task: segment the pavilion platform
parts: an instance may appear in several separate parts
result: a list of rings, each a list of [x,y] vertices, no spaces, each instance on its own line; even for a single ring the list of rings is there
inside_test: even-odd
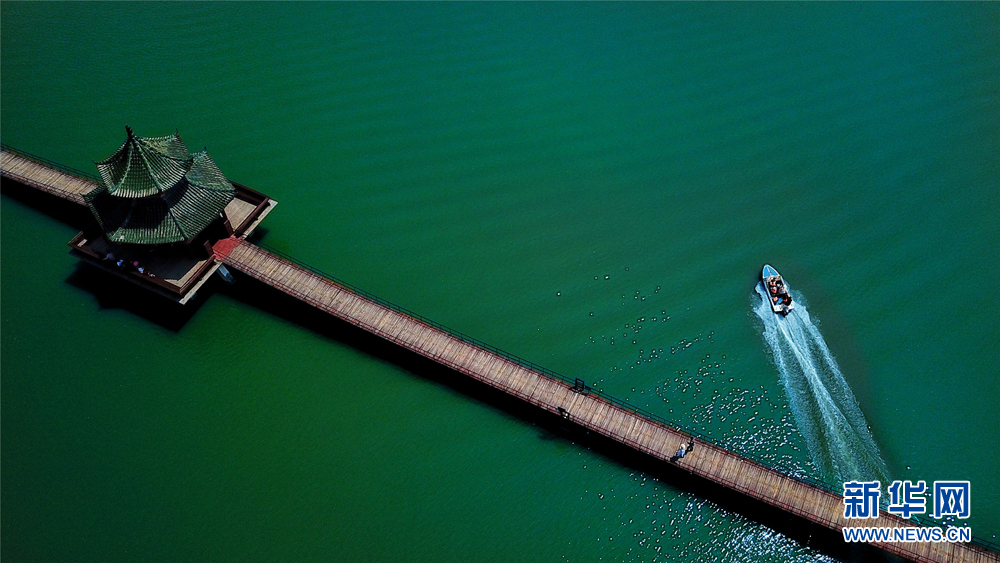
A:
[[[107,240],[98,225],[94,224],[78,234],[68,243],[75,256],[110,273],[142,286],[162,296],[185,305],[223,263],[215,259],[212,247],[220,240],[232,237],[241,240],[251,235],[258,225],[273,209],[277,202],[263,194],[241,184],[233,183],[237,196],[225,207],[226,228],[210,229],[190,244],[178,244],[154,246],[117,244]],[[144,269],[141,274],[134,265],[136,262]],[[122,267],[117,264],[120,259],[124,261]]]

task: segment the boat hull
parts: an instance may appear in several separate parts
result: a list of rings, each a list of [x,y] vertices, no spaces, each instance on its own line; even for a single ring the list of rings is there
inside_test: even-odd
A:
[[[762,271],[761,277],[763,282],[769,305],[774,313],[778,315],[784,316],[793,310],[794,304],[782,277],[774,268],[769,265],[765,265]]]

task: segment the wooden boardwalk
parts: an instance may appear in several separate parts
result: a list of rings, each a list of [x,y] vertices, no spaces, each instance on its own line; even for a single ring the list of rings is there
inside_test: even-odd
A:
[[[651,419],[521,363],[359,293],[248,242],[236,238],[220,241],[215,247],[216,259],[262,282],[349,323],[511,395],[541,409],[559,415],[580,426],[718,484],[838,532],[845,526],[912,527],[917,525],[882,511],[877,519],[845,520],[843,497],[784,474],[715,445],[697,441],[693,451],[680,460],[671,459],[677,448],[691,438],[682,430]],[[97,186],[94,182],[4,150],[0,154],[2,176],[83,205],[83,194]],[[872,544],[888,552],[917,562],[1000,562],[1000,554],[966,543],[893,542]]]
[[[903,527],[916,525],[883,511],[877,519],[845,520],[843,498],[714,445],[696,441],[693,451],[679,460],[670,460],[680,445],[691,438],[681,430],[661,424],[562,381],[539,372],[353,291],[309,270],[245,241],[231,241],[218,249],[218,257],[227,264],[262,282],[349,323],[556,415],[560,415],[585,428],[714,482],[838,532],[845,526]],[[998,562],[1000,556],[974,545],[961,543],[913,543],[893,542],[874,545],[888,552],[918,562]]]
[[[85,204],[84,195],[98,186],[95,182],[57,169],[24,157],[4,149],[0,154],[0,168],[2,175],[23,184],[82,205]]]

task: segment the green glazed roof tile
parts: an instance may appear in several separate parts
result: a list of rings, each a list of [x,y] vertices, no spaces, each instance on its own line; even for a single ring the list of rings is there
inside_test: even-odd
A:
[[[130,128],[126,127],[128,137],[121,147],[112,155],[106,159],[96,163],[103,181],[112,195],[123,197],[148,197],[168,190],[180,181],[191,167],[193,158],[177,133],[171,136],[145,138],[136,136]]]
[[[85,196],[86,203],[111,242],[135,244],[161,244],[190,241],[216,219],[235,195],[235,189],[206,152],[190,154],[178,135],[152,138],[138,138],[127,128],[129,138],[112,157],[97,164],[105,183]]]

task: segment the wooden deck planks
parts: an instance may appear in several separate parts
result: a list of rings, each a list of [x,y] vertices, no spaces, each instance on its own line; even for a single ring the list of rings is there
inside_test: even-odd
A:
[[[563,407],[573,422],[668,462],[680,445],[690,438],[684,432],[667,427],[597,397],[573,391],[570,386],[352,292],[328,280],[294,265],[244,241],[229,254],[225,263],[339,318],[551,412]],[[695,450],[675,463],[684,469],[747,495],[836,530],[849,523],[842,517],[843,505],[841,497],[784,475],[741,456],[712,445],[696,441]],[[879,546],[891,552],[918,561],[1000,561],[997,555],[966,544],[893,543]],[[906,521],[887,515],[865,524],[884,526],[911,525]]]
[[[95,182],[68,174],[7,151],[0,151],[0,170],[4,176],[24,184],[82,205],[85,203],[84,195],[98,186]]]

